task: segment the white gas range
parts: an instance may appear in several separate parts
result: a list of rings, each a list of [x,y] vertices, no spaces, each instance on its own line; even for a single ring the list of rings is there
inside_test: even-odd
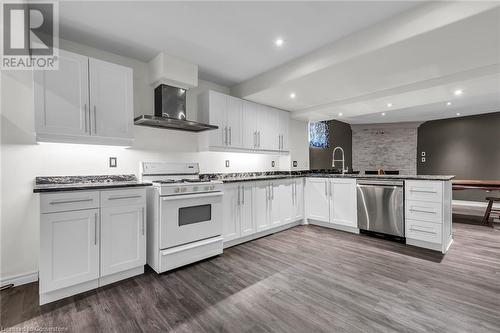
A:
[[[151,182],[153,186],[148,188],[147,215],[147,262],[156,272],[160,273],[222,253],[223,248],[222,227],[222,207],[223,185],[221,181],[201,181],[199,177],[199,167],[197,163],[170,163],[142,162],[142,181]]]

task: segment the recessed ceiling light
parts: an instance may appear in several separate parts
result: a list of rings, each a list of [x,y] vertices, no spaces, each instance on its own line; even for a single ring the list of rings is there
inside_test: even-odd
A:
[[[279,47],[283,46],[284,42],[285,41],[281,38],[277,38],[275,41],[275,45]]]
[[[459,89],[457,90],[455,90],[454,93],[455,96],[459,96],[463,94],[463,90]]]
[[[343,114],[344,113],[340,112],[339,111],[338,116],[342,117],[340,116],[343,116]]]
[[[381,116],[385,116],[386,114],[387,113],[383,112],[382,111]]]
[[[392,103],[388,103],[387,106],[388,108],[389,106],[389,108],[393,106],[393,104]]]
[[[457,117],[458,116],[462,115],[460,113],[456,113]]]
[[[446,105],[449,106],[453,104],[451,102],[447,102]]]
[[[295,93],[290,93],[290,97],[291,99],[295,99],[296,95]]]

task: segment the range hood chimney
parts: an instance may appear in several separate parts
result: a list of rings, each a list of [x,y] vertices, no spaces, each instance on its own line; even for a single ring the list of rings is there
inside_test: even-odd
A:
[[[148,115],[143,115],[135,118],[134,123],[138,125],[179,130],[197,132],[219,128],[217,126],[186,120],[186,97],[187,89],[175,87],[163,84],[161,84],[155,88],[155,109],[154,116]]]

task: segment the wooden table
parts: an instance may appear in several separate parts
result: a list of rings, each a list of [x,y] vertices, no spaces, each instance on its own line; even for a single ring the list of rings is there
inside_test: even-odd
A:
[[[469,189],[484,190],[489,191],[500,190],[500,180],[452,180],[452,190],[465,190]],[[487,218],[488,214],[489,216],[488,210],[491,210],[492,203],[490,202],[486,210],[485,215],[483,219],[483,223],[488,224],[486,225],[492,226],[492,225]]]
[[[453,190],[478,189],[479,190],[500,190],[500,180],[452,180],[452,186]]]

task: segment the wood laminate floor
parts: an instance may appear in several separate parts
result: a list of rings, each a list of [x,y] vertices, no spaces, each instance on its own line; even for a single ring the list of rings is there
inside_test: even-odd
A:
[[[454,243],[447,255],[373,238],[312,226],[301,226],[225,250],[223,255],[161,275],[148,270],[146,274],[80,295],[39,307],[38,302],[38,285],[34,283],[1,292],[1,328],[22,328],[59,327],[72,332],[94,332],[98,331],[137,332],[173,331],[180,332],[475,332],[500,332],[500,230],[466,223],[454,223]]]

